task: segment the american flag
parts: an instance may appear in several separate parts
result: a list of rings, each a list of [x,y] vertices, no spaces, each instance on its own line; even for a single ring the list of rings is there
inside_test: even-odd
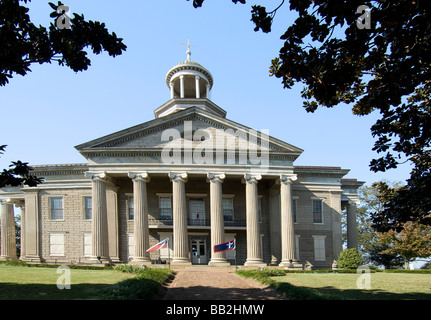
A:
[[[146,250],[146,252],[150,252],[158,250],[163,248],[167,248],[168,247],[167,243],[168,245],[168,238],[167,238],[153,246]]]

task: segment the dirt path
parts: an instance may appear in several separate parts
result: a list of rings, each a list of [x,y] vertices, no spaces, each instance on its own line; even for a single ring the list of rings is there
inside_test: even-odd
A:
[[[193,270],[189,269],[184,269],[180,270],[176,270],[176,274],[175,278],[167,288],[166,294],[164,295],[163,300],[284,300],[286,299],[274,290],[259,284],[252,280],[241,277],[235,274],[233,270],[225,269]]]

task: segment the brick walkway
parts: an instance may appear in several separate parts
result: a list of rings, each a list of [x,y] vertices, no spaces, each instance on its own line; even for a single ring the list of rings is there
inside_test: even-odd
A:
[[[241,277],[235,274],[233,269],[206,269],[202,270],[190,269],[178,269],[176,273],[175,279],[170,283],[162,300],[284,300],[286,299],[275,291],[252,280]]]

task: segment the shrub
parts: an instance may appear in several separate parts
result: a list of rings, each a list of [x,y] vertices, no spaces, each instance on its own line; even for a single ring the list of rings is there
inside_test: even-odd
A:
[[[169,269],[156,269],[148,268],[144,269],[140,267],[131,265],[120,265],[115,267],[115,270],[137,274],[134,278],[127,279],[125,280],[101,289],[98,292],[102,299],[111,300],[126,300],[147,299],[151,299],[168,279],[174,275],[173,271]]]
[[[356,248],[349,248],[351,249],[346,249],[341,252],[339,257],[338,260],[338,265],[340,268],[347,269],[356,269],[363,264],[363,260],[362,256]]]

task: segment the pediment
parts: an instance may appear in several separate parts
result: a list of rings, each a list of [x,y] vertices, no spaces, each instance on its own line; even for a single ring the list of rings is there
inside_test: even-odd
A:
[[[240,148],[248,148],[259,151],[263,148],[271,153],[277,153],[290,154],[298,156],[303,150],[268,135],[268,132],[260,132],[227,119],[196,108],[190,108],[144,123],[74,147],[84,155],[90,153],[108,151],[116,152],[133,151],[161,151],[165,148],[190,148],[203,147],[208,148],[212,146],[215,150],[223,145],[225,149],[243,150]]]

